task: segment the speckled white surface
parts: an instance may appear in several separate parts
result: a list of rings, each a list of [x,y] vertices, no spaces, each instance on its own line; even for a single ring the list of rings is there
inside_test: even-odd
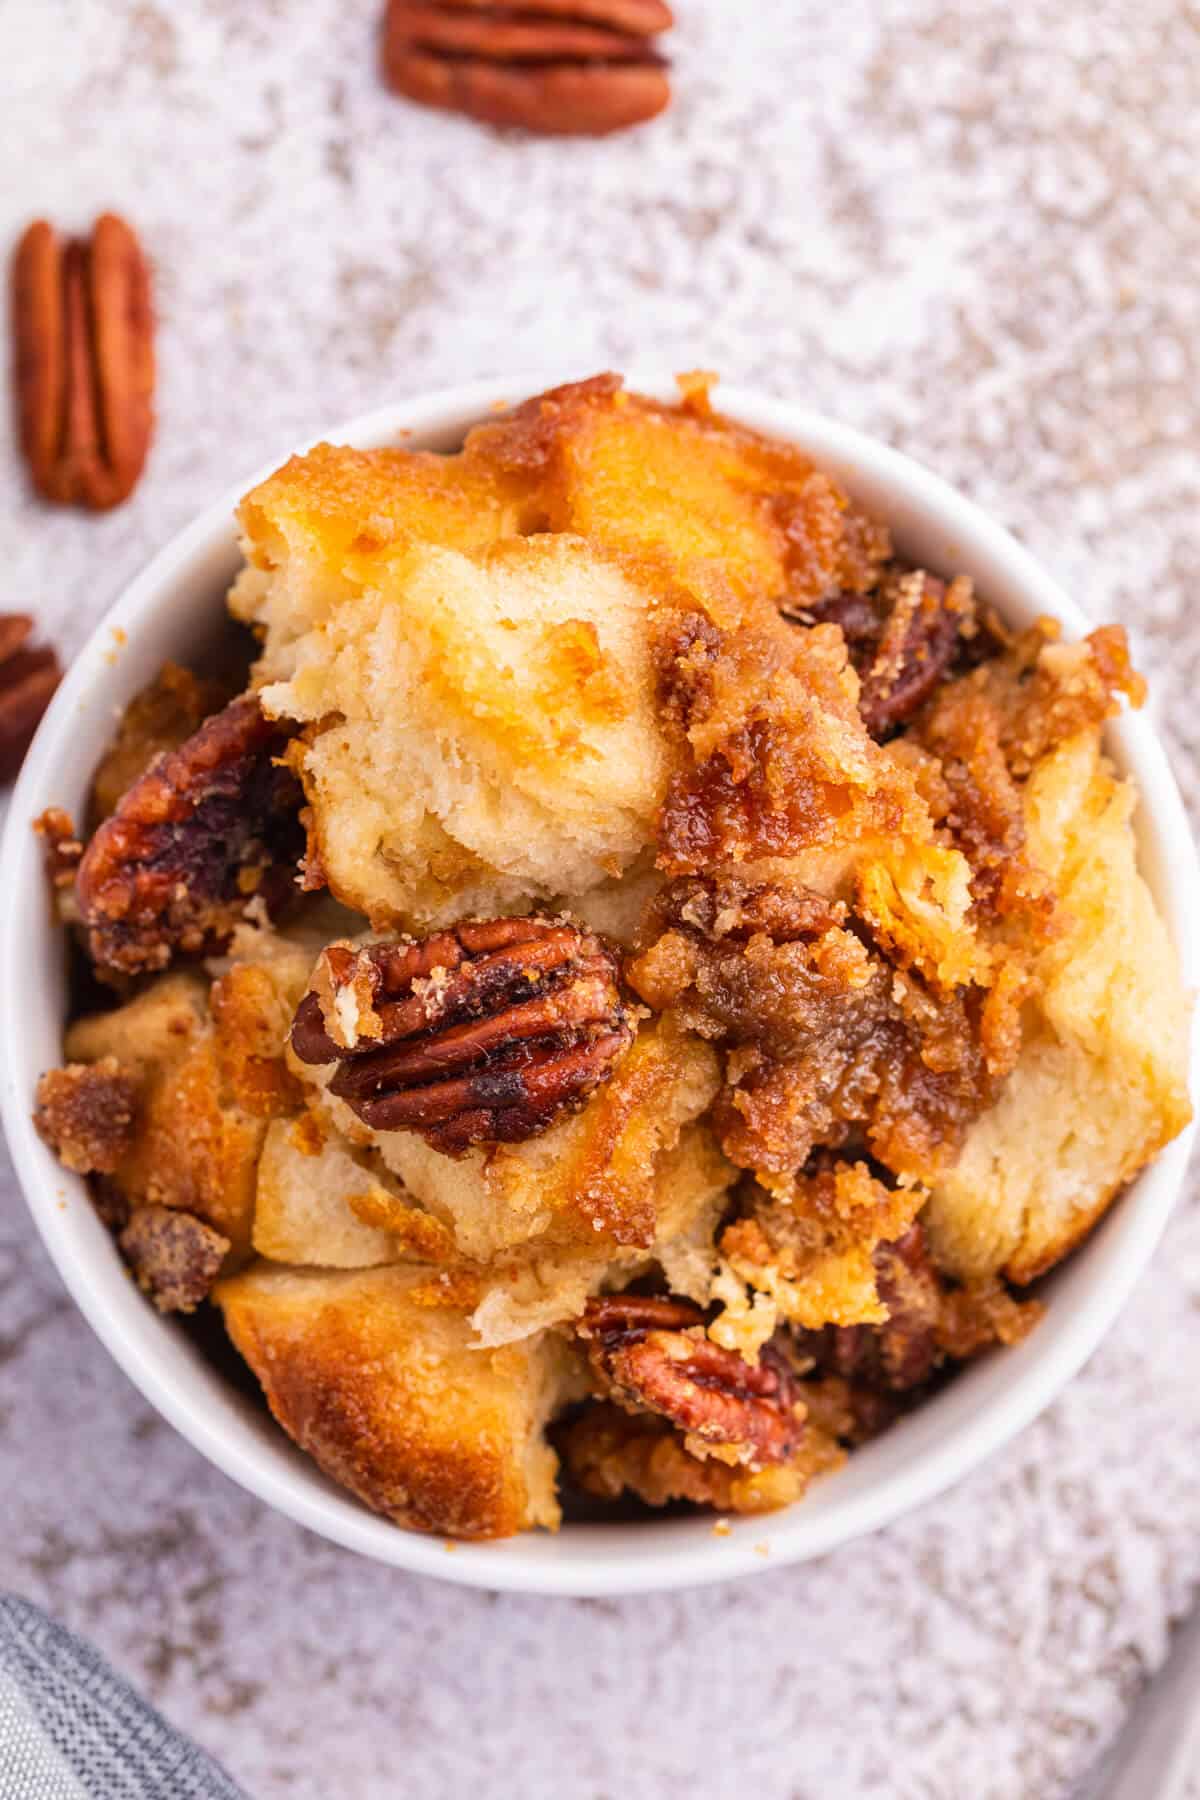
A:
[[[503,139],[390,100],[374,78],[374,0],[6,0],[0,87],[0,247],[36,212],[73,227],[113,205],[137,222],[159,267],[162,425],[148,476],[129,506],[100,521],[32,504],[7,441],[0,445],[0,539],[9,607],[31,607],[69,653],[128,576],[199,505],[278,448],[387,398],[506,367],[619,365],[639,356],[713,368],[839,414],[924,459],[1011,525],[1094,612],[1129,622],[1191,799],[1197,789],[1200,536],[1200,301],[1200,10],[1179,0],[756,0],[677,0],[677,104],[661,124],[606,144],[559,145]],[[534,1602],[442,1588],[358,1563],[264,1512],[159,1425],[66,1303],[6,1170],[0,1177],[0,1580],[84,1632],[262,1800],[504,1793],[569,1800],[753,1793],[765,1800],[1064,1800],[1117,1727],[1200,1581],[1200,1215],[1189,1199],[1122,1323],[1051,1413],[957,1493],[870,1542],[740,1587],[626,1602]]]

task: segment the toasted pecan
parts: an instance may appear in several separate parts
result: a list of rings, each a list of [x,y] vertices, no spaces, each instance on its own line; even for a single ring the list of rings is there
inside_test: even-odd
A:
[[[652,48],[652,39],[672,23],[671,11],[659,0],[523,0],[519,8],[485,4],[478,0],[390,0],[385,19],[383,49],[384,78],[395,91],[424,105],[462,113],[485,123],[553,135],[602,135],[648,120],[664,109],[671,97],[664,59]]]
[[[832,623],[840,626],[861,681],[859,708],[869,733],[877,739],[886,739],[910,719],[942,681],[958,653],[961,641],[975,633],[975,611],[970,584],[963,579],[947,584],[921,570],[896,570],[875,594],[846,593],[788,614],[803,624]]]
[[[687,1301],[617,1294],[589,1299],[579,1331],[590,1344],[592,1365],[603,1390],[628,1410],[662,1415],[687,1434],[687,1446],[694,1451],[729,1449],[752,1468],[786,1461],[795,1452],[803,1431],[804,1411],[795,1379],[784,1356],[772,1344],[765,1347],[756,1366],[703,1336],[703,1313]]]
[[[301,794],[295,776],[277,763],[288,733],[263,715],[256,697],[247,693],[206,721],[181,747],[160,757],[140,776],[91,839],[79,865],[75,891],[91,957],[101,974],[124,976],[166,967],[174,953],[200,956],[223,948],[251,898],[257,895],[275,912],[292,891],[303,843],[299,817]]]
[[[12,277],[14,361],[20,439],[35,487],[48,500],[102,510],[120,503],[132,492],[143,468],[153,429],[154,328],[149,269],[136,234],[122,218],[104,213],[88,238],[63,241],[45,219],[34,222],[24,233],[15,252]]]
[[[156,1205],[136,1207],[118,1237],[119,1248],[134,1277],[160,1311],[192,1311],[210,1292],[230,1247],[230,1240],[200,1219],[185,1211]]]
[[[231,692],[216,682],[201,679],[182,666],[168,661],[148,685],[140,690],[125,704],[112,738],[93,775],[87,821],[89,830],[111,815],[134,782],[160,753],[176,750],[228,701]]]
[[[606,1080],[633,1038],[633,1027],[617,986],[617,959],[601,940],[569,923],[530,919],[470,920],[421,940],[373,945],[363,949],[334,944],[323,953],[292,1027],[292,1047],[302,1062],[341,1062],[329,1088],[375,1130],[417,1130],[436,1148],[455,1155],[478,1143],[523,1141],[544,1131]]]

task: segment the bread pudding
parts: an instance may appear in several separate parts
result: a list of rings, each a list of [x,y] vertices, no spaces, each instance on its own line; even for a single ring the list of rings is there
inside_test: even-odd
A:
[[[1117,626],[1065,644],[1051,621],[1014,633],[960,573],[905,563],[888,534],[801,452],[723,419],[699,376],[668,405],[602,376],[540,395],[475,427],[455,454],[317,447],[247,494],[239,512],[245,563],[227,602],[254,647],[248,685],[171,667],[129,706],[97,768],[82,838],[58,811],[38,821],[77,976],[62,1065],[41,1079],[35,1119],[65,1165],[84,1174],[132,1276],[164,1312],[217,1311],[284,1431],[365,1504],[408,1528],[474,1539],[557,1525],[564,1508],[701,1507],[748,1514],[785,1505],[984,1352],[1020,1341],[1042,1314],[1036,1282],[1074,1249],[1136,1173],[1187,1123],[1187,1003],[1168,936],[1137,867],[1132,791],[1104,755],[1104,722],[1144,695]]]

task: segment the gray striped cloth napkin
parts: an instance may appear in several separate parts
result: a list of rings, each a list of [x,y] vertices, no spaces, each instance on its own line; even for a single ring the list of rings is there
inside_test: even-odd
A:
[[[23,1600],[0,1593],[0,1800],[246,1800],[245,1794],[204,1752],[177,1732],[104,1662],[94,1649]]]

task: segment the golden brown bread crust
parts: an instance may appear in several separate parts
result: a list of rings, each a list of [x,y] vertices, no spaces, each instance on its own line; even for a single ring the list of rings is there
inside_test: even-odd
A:
[[[130,1203],[182,1208],[223,1234],[239,1251],[248,1248],[253,1206],[255,1171],[266,1121],[239,1108],[222,1076],[221,1059],[211,1023],[207,1020],[206,983],[188,984],[195,1005],[181,1001],[186,977],[167,977],[173,993],[163,996],[154,989],[115,1013],[79,1021],[68,1034],[68,1053],[78,1058],[108,1054],[130,1033],[137,1036],[156,1005],[170,1012],[179,1034],[164,1060],[153,1063],[139,1090],[137,1132],[112,1174]],[[124,1062],[117,1047],[115,1054],[127,1069],[138,1065]]]
[[[717,575],[740,596],[789,597],[798,604],[843,589],[869,586],[890,548],[887,531],[849,504],[843,491],[794,446],[766,439],[717,415],[709,404],[707,377],[684,378],[680,407],[626,392],[618,376],[602,375],[533,397],[504,418],[478,426],[469,434],[462,457],[467,468],[495,468],[506,481],[526,485],[529,507],[541,508],[542,529],[583,534],[612,554],[632,558],[666,595],[675,580],[702,589]],[[703,597],[715,602],[719,595],[710,588]]]
[[[339,451],[326,446],[292,462],[248,496],[240,511],[249,566],[230,597],[235,614],[266,629],[258,674],[267,711],[306,727],[292,758],[310,803],[310,847],[337,896],[379,926],[423,927],[470,913],[519,911],[533,900],[580,894],[629,867],[650,847],[673,763],[692,761],[661,706],[659,661],[686,656],[688,619],[727,639],[731,677],[750,649],[761,681],[782,688],[774,763],[783,758],[783,716],[803,712],[808,780],[837,779],[848,795],[895,789],[888,824],[908,797],[906,781],[876,754],[856,714],[857,681],[836,628],[805,634],[779,619],[774,600],[811,598],[874,579],[888,542],[804,456],[717,419],[698,385],[679,408],[624,393],[615,377],[598,377],[530,400],[506,419],[475,428],[458,457]],[[707,698],[707,761],[753,723],[726,687]],[[701,730],[698,698],[681,730]]]
[[[501,1349],[472,1350],[466,1316],[449,1308],[423,1309],[409,1297],[426,1272],[385,1268],[348,1274],[303,1272],[260,1263],[219,1285],[215,1294],[233,1341],[259,1378],[275,1418],[324,1470],[378,1512],[412,1529],[474,1539],[504,1537],[532,1524],[556,1525],[552,1454],[541,1442],[541,1427],[549,1407],[572,1389],[572,1367],[561,1342],[548,1337]]]
[[[258,1161],[268,1120],[300,1109],[302,1091],[289,1075],[282,1055],[287,1026],[304,987],[313,952],[306,946],[252,930],[245,937],[246,960],[236,960],[214,982],[193,973],[168,974],[118,1009],[77,1020],[68,1030],[65,1049],[75,1063],[117,1068],[136,1096],[135,1118],[108,1173],[130,1206],[151,1205],[183,1209],[229,1240],[235,1260],[249,1250]]]

